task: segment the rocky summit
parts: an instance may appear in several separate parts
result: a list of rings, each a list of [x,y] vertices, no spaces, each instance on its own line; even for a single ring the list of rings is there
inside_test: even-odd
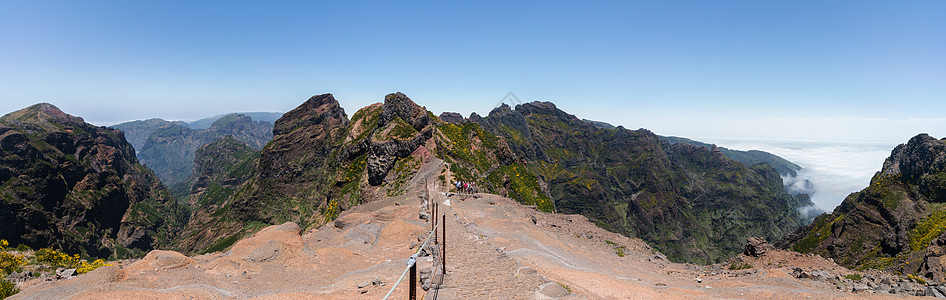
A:
[[[946,139],[937,139],[921,133],[895,148],[885,162],[882,169],[874,175],[868,187],[847,197],[832,213],[821,215],[811,224],[786,237],[779,245],[804,253],[814,253],[831,258],[840,264],[851,268],[885,270],[917,277],[929,283],[943,283],[946,279],[946,205]]]
[[[152,172],[139,163],[131,146],[120,131],[88,124],[81,118],[69,115],[50,104],[42,103],[0,117],[0,236],[14,244],[24,244],[35,248],[53,246],[70,252],[99,257],[140,255],[151,249],[168,244],[185,221],[186,214]]]

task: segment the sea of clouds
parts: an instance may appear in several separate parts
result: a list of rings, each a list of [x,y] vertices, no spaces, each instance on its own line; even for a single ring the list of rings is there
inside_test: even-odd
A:
[[[795,163],[804,169],[794,178],[783,178],[790,191],[809,193],[817,207],[827,212],[833,211],[850,193],[858,191],[868,186],[872,176],[881,169],[885,160],[897,144],[881,143],[835,142],[757,141],[716,141],[717,145],[735,150],[762,150],[779,156]],[[812,183],[805,185],[805,178]]]

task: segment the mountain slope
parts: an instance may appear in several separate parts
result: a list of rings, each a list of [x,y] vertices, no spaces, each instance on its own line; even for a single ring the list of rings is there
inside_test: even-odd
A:
[[[0,207],[0,236],[14,244],[22,243],[37,248],[50,246],[64,249],[68,252],[103,257],[114,255],[124,257],[166,244],[182,226],[186,217],[185,213],[151,171],[139,164],[132,147],[125,139],[121,131],[86,124],[83,119],[66,114],[51,104],[43,103],[10,113],[0,118]]]
[[[785,239],[780,245],[804,253],[814,253],[835,259],[841,265],[861,269],[880,269],[907,274],[915,274],[937,283],[946,281],[946,186],[946,139],[938,140],[925,134],[920,134],[910,139],[908,143],[897,146],[886,160],[881,171],[875,174],[868,187],[847,197],[832,213],[819,216],[812,224],[800,229]]]
[[[773,240],[803,225],[796,208],[809,204],[786,193],[778,172],[766,164],[750,166],[729,159],[717,148],[709,149],[684,143],[670,144],[647,130],[605,129],[581,120],[558,109],[549,102],[534,102],[518,105],[514,111],[504,105],[494,110],[485,118],[473,114],[470,119],[509,142],[513,151],[521,156],[554,202],[557,212],[583,214],[604,228],[631,236],[640,237],[675,261],[683,261],[703,263],[718,262],[740,252],[745,239],[750,236],[760,236]]]

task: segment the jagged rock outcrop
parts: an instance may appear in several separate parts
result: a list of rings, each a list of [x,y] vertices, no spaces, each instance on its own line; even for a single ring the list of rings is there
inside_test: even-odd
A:
[[[167,190],[149,170],[138,163],[132,147],[125,139],[122,132],[85,123],[82,118],[68,115],[49,103],[42,103],[0,117],[0,218],[0,236],[14,244],[25,244],[34,248],[55,247],[70,253],[79,253],[99,257],[117,256],[124,257],[152,249],[168,242],[185,222],[185,210],[176,203]]]
[[[925,134],[920,134],[910,139],[908,143],[897,146],[886,160],[881,171],[872,178],[870,186],[849,196],[830,214],[821,215],[811,224],[789,235],[777,245],[805,253],[813,253],[832,258],[841,265],[861,269],[879,269],[921,276],[932,282],[944,282],[946,276],[946,244],[946,209],[942,206],[946,199],[946,140],[938,140]]]
[[[504,138],[516,154],[521,155],[554,204],[557,211],[585,215],[604,228],[628,235],[641,237],[673,260],[704,263],[717,262],[742,252],[745,239],[752,235],[774,240],[802,225],[797,208],[804,205],[786,191],[778,172],[766,164],[748,166],[730,159],[717,148],[706,148],[685,143],[670,144],[648,130],[606,129],[577,118],[558,109],[550,102],[533,102],[519,105],[513,110],[505,105],[496,108],[485,119],[472,114],[470,121],[479,123],[489,131]]]

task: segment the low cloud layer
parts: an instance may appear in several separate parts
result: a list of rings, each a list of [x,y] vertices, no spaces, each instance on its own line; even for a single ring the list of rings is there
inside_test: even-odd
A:
[[[860,190],[868,186],[871,177],[882,168],[883,162],[897,144],[839,143],[834,144],[828,143],[735,141],[715,141],[718,145],[737,150],[760,150],[772,153],[794,162],[804,168],[796,178],[785,178],[790,191],[797,192],[806,192],[812,195],[812,201],[821,209],[830,212],[849,194]],[[809,186],[804,183],[805,178],[812,183]]]

